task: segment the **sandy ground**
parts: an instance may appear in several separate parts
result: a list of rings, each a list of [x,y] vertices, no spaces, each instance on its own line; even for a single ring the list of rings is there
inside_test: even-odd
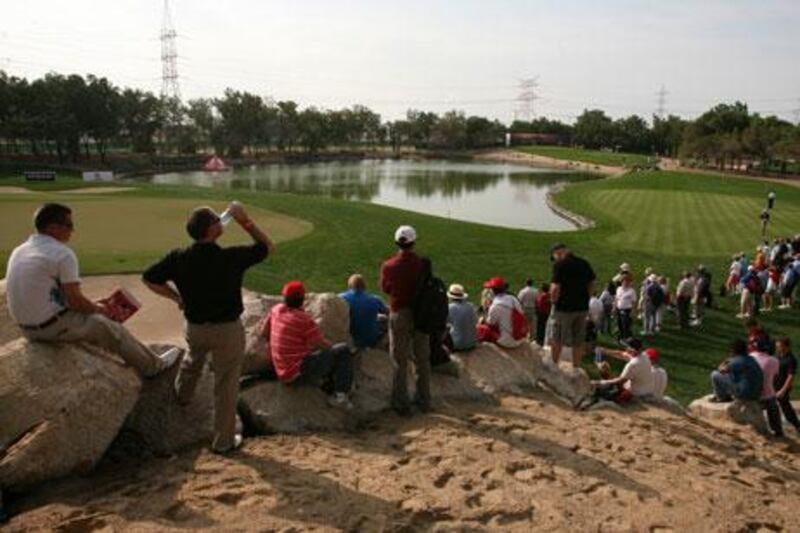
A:
[[[475,160],[493,161],[535,166],[541,166],[558,169],[582,172],[597,173],[609,176],[618,176],[626,173],[629,170],[623,167],[599,165],[575,161],[569,161],[538,155],[519,152],[512,150],[502,149],[482,153],[475,156]]]
[[[32,494],[11,500],[11,510],[17,514],[4,530],[111,531],[155,531],[197,529],[264,531],[532,531],[797,531],[800,526],[797,509],[800,476],[799,445],[796,436],[781,442],[764,441],[745,430],[717,428],[655,410],[575,412],[545,393],[535,393],[530,397],[505,397],[498,406],[467,404],[441,407],[436,414],[401,420],[390,415],[362,433],[248,438],[241,453],[225,458],[197,449],[168,458],[103,464],[92,476],[51,483]]]
[[[652,408],[632,406],[623,411],[608,410],[577,412],[544,391],[502,398],[497,404],[439,404],[435,413],[403,420],[390,415],[357,433],[249,438],[240,454],[222,458],[200,448],[165,458],[105,460],[92,475],[49,483],[25,495],[12,495],[8,503],[14,517],[1,531],[158,531],[198,529],[225,531],[621,531],[800,531],[797,509],[800,486],[800,439],[793,431],[783,440],[766,440],[743,428],[719,427]],[[134,291],[145,309],[128,323],[132,330],[146,340],[169,340],[178,337],[182,318],[173,304],[150,295],[134,275],[85,279],[86,292],[99,297],[121,284]]]

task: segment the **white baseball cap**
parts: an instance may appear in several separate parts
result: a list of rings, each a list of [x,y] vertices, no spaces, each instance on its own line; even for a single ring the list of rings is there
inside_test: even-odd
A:
[[[411,243],[415,242],[416,238],[416,232],[414,228],[407,225],[402,226],[398,227],[395,233],[395,243]]]

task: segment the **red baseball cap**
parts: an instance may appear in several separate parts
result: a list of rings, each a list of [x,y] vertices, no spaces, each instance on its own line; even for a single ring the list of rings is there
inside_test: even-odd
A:
[[[650,348],[644,351],[645,354],[649,359],[652,364],[658,364],[659,360],[659,354],[657,350],[653,348]]]
[[[294,297],[304,297],[305,293],[305,289],[303,283],[299,281],[290,281],[283,286],[282,292],[282,296],[287,298]]]
[[[488,281],[484,284],[484,288],[491,289],[499,289],[503,290],[507,287],[506,283],[502,277],[493,277]]]

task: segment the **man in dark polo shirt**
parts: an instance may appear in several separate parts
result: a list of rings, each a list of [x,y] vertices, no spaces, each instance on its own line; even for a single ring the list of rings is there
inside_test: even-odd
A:
[[[415,329],[412,307],[422,267],[422,259],[414,253],[413,249],[416,241],[416,232],[412,226],[401,226],[395,232],[395,242],[399,249],[398,253],[386,260],[382,265],[380,281],[382,290],[390,297],[389,331],[390,353],[397,365],[393,382],[392,399],[392,408],[403,417],[411,413],[407,382],[408,362],[414,356],[417,376],[417,391],[416,404],[422,412],[431,410],[430,379],[431,372],[429,336]]]
[[[186,335],[189,352],[182,361],[175,383],[175,388],[179,403],[190,403],[207,356],[211,352],[215,381],[215,402],[213,451],[223,453],[237,449],[243,440],[235,431],[236,406],[245,345],[245,332],[239,317],[243,311],[241,289],[244,272],[250,267],[263,261],[275,249],[271,239],[250,220],[240,203],[233,202],[228,209],[233,218],[255,240],[253,245],[222,248],[216,242],[223,232],[223,223],[212,209],[205,207],[196,208],[189,217],[186,228],[194,243],[187,248],[173,250],[160,261],[147,269],[143,275],[144,282],[153,291],[176,302],[182,309],[187,322]]]
[[[596,276],[589,263],[583,259],[576,256],[563,244],[556,244],[551,249],[551,258],[554,262],[551,286],[551,296],[553,307],[553,325],[551,345],[551,352],[554,363],[558,364],[563,344],[572,347],[573,367],[580,367],[585,346],[586,324],[589,302]]]

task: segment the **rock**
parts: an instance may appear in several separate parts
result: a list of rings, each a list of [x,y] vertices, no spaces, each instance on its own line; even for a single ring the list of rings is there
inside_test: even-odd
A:
[[[207,363],[199,380],[191,402],[184,406],[178,404],[174,391],[174,382],[181,363],[176,363],[172,368],[156,376],[144,380],[138,401],[126,420],[119,435],[112,445],[112,452],[137,456],[146,454],[167,455],[195,444],[211,442],[213,435],[214,397],[214,375]],[[165,351],[170,346],[152,346],[157,353]]]
[[[0,347],[0,486],[11,489],[21,488],[76,472],[85,472],[92,468],[105,452],[136,403],[142,382],[136,372],[114,356],[86,344],[59,344],[31,343],[24,339],[18,339]]]
[[[712,402],[713,395],[708,395],[690,402],[688,410],[691,415],[716,423],[732,423],[740,425],[748,425],[758,432],[765,435],[769,434],[766,418],[760,403],[754,401],[748,402],[736,400],[729,402]]]
[[[10,316],[6,302],[6,284],[5,280],[0,280],[0,346],[5,344],[22,336],[20,331]]]
[[[505,349],[491,343],[480,343],[477,348],[469,352],[462,352],[454,355],[452,359],[457,360],[462,369],[461,380],[466,380],[487,394],[508,393],[519,393],[524,390],[529,390],[535,387],[537,378],[535,372],[538,365],[535,354],[530,345],[526,344],[513,349]]]
[[[690,402],[688,410],[694,416],[714,422],[727,422],[742,425],[749,425],[762,434],[768,434],[765,417],[759,402],[744,402],[736,400],[729,402],[712,402],[713,395],[708,395]]]
[[[538,371],[539,380],[555,393],[571,402],[573,406],[577,406],[585,399],[591,396],[593,391],[590,379],[585,371],[581,368],[574,368],[571,362],[560,361],[557,367],[546,351],[532,343],[531,348],[538,357],[540,364]]]

